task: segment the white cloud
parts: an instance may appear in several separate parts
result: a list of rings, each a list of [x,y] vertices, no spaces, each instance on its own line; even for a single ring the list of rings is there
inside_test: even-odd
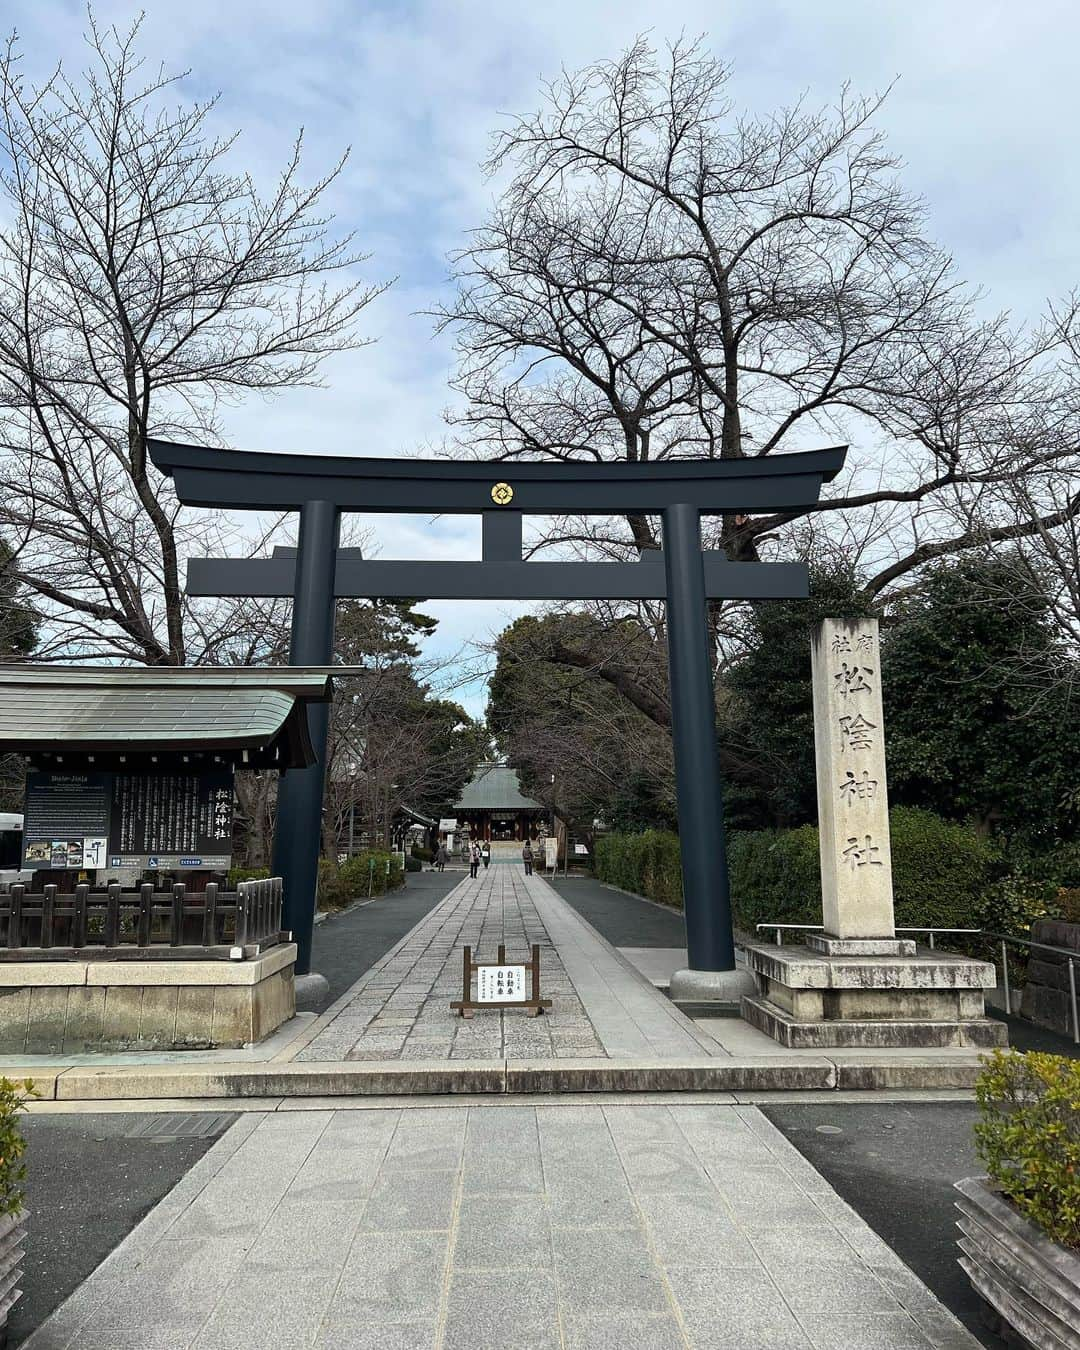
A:
[[[364,327],[379,343],[328,363],[325,390],[301,390],[225,412],[231,442],[246,447],[374,454],[417,453],[440,442],[450,360],[449,343],[432,340],[430,322],[415,313],[439,298],[446,254],[482,216],[491,191],[476,166],[503,114],[534,108],[540,80],[567,66],[615,55],[636,33],[649,29],[657,39],[707,31],[714,50],[734,62],[736,99],[759,112],[805,95],[812,104],[832,100],[847,79],[859,93],[882,89],[901,76],[879,120],[906,161],[905,181],[927,198],[932,232],[956,255],[961,273],[987,288],[987,309],[1011,308],[1018,318],[1036,319],[1046,299],[1077,282],[1080,184],[1075,171],[1076,76],[1080,10],[1063,0],[1018,7],[1003,0],[876,0],[872,5],[849,0],[729,0],[670,0],[660,9],[644,0],[550,0],[542,6],[482,0],[355,1],[149,0],[142,41],[149,64],[192,69],[184,88],[195,97],[221,90],[216,119],[223,130],[243,129],[237,159],[268,183],[298,126],[304,124],[311,173],[324,170],[348,144],[352,156],[330,199],[341,220],[375,256],[364,270],[371,279],[398,273],[399,284],[369,309]],[[22,34],[28,71],[44,71],[58,59],[82,63],[85,16],[70,0],[10,0],[4,13]],[[462,527],[443,521],[428,529],[404,521],[379,525],[392,556],[460,554]],[[475,624],[498,627],[498,610],[448,606],[439,642],[448,649]],[[97,0],[98,22],[128,24],[139,6],[118,0]]]

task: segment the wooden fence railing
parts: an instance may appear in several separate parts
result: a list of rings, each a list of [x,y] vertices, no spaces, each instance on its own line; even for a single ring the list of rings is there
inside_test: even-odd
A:
[[[150,958],[193,959],[228,956],[232,947],[243,947],[246,956],[287,939],[281,931],[282,879],[278,877],[240,882],[235,892],[221,892],[216,882],[207,884],[205,891],[188,895],[184,883],[174,884],[169,892],[156,892],[148,882],[135,891],[123,891],[118,883],[112,883],[103,891],[94,891],[84,882],[71,893],[59,893],[56,885],[46,885],[41,893],[30,894],[22,884],[13,885],[8,894],[0,895],[0,943],[0,961],[71,958],[113,959]]]

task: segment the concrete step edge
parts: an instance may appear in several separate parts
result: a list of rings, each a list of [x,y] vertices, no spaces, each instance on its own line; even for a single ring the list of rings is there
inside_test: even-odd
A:
[[[216,1100],[296,1097],[454,1095],[661,1092],[729,1092],[971,1088],[982,1066],[979,1055],[863,1055],[838,1058],[800,1054],[678,1061],[559,1060],[356,1062],[180,1065],[76,1066],[58,1072],[42,1085],[44,1097],[60,1101],[130,1100],[175,1098]]]

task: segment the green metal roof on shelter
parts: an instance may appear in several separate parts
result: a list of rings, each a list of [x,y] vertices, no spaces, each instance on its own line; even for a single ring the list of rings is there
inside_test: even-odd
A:
[[[210,752],[239,763],[257,763],[284,768],[313,763],[304,702],[327,698],[330,677],[325,671],[300,668],[112,667],[0,666],[0,751],[35,756],[129,755],[139,757]]]
[[[497,763],[486,763],[480,765],[472,781],[464,787],[459,798],[454,805],[454,809],[467,810],[543,810],[542,804],[522,794],[517,772],[508,765]]]

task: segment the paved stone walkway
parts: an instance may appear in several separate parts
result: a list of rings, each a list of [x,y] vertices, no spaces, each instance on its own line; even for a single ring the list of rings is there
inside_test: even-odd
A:
[[[698,1029],[655,990],[543,880],[508,864],[463,881],[321,1018],[295,1059],[312,1061],[371,1060],[524,1060],[659,1057],[706,1057],[726,1054],[709,1034]],[[462,991],[462,947],[468,943],[480,959],[495,959],[500,942],[506,946],[508,959],[527,957],[534,942],[541,947],[542,994],[554,1002],[549,1014],[534,1019],[517,1010],[484,1010],[471,1019],[460,1019],[448,1006]]]
[[[244,1115],[26,1345],[28,1350],[301,1350],[485,1350],[510,1346],[530,1350],[852,1350],[976,1350],[977,1343],[756,1108],[733,1105],[552,1104],[373,1108]]]

